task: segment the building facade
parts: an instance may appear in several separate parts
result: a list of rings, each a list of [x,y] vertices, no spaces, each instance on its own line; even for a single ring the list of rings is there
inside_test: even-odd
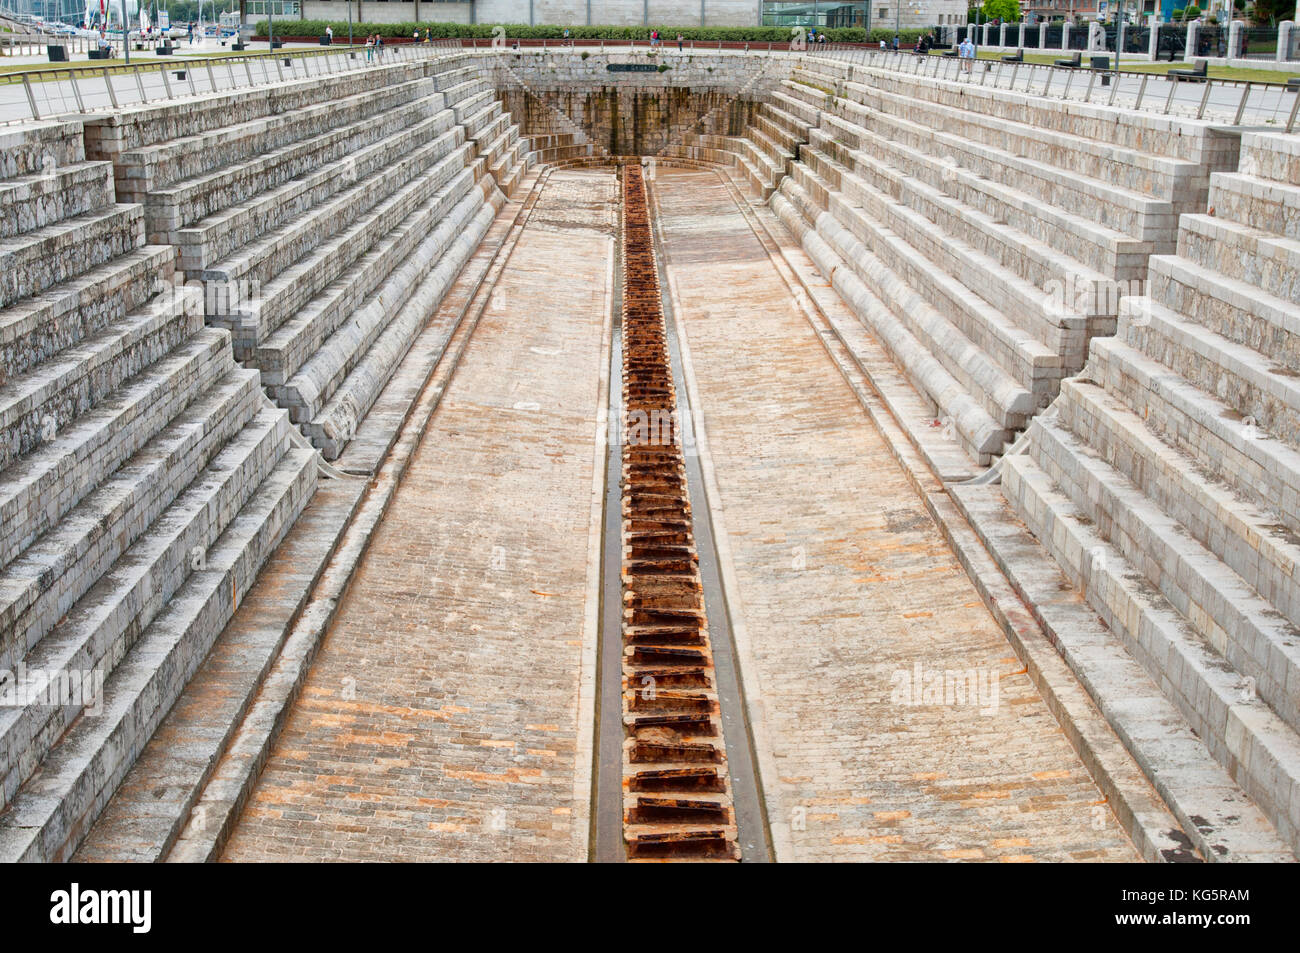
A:
[[[910,0],[899,6],[892,0],[465,0],[458,2],[423,0],[274,0],[247,0],[250,18],[263,16],[262,8],[269,3],[279,16],[334,20],[347,19],[349,2],[353,19],[362,22],[439,22],[491,24],[650,26],[783,26],[904,28],[966,22],[966,0]]]

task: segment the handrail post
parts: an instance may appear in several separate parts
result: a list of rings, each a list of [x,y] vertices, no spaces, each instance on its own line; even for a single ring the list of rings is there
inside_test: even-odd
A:
[[[1234,125],[1240,125],[1252,86],[1251,82],[1245,83],[1242,97],[1239,102],[1234,121]],[[1300,104],[1300,93],[1297,94],[1297,103]],[[1287,131],[1291,132],[1291,124],[1289,121]],[[1293,121],[1295,114],[1294,107],[1291,115]]]
[[[41,118],[30,82],[28,74],[25,71],[22,75],[23,84],[29,103],[33,119],[38,120]]]
[[[79,112],[85,112],[85,107],[76,79],[76,71],[70,68],[68,71],[69,81],[73,90]]]
[[[1205,84],[1205,89],[1200,103],[1198,109],[1196,118],[1199,120],[1203,117],[1210,95],[1212,84],[1212,80],[1207,77]]]
[[[111,80],[111,76],[108,67],[103,67],[102,71],[110,102],[114,109],[118,108],[118,103]]]

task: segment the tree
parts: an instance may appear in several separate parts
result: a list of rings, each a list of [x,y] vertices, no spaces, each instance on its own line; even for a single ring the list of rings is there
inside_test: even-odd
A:
[[[995,20],[1002,22],[1018,22],[1022,19],[1022,15],[1019,0],[987,0],[980,6],[972,7],[969,12],[969,22],[976,22],[977,15],[979,23],[985,23]]]
[[[1251,19],[1258,24],[1275,24],[1283,20],[1290,19],[1295,10],[1295,6],[1292,0],[1254,0],[1250,13]]]

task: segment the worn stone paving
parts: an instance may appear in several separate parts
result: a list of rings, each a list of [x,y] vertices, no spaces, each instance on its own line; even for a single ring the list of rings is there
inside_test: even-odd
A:
[[[762,778],[772,823],[787,826],[796,860],[1135,860],[1133,848],[875,428],[871,425],[715,174],[661,169],[653,187],[661,211],[669,278],[699,393],[722,510],[713,517],[729,543],[739,591],[728,594],[748,636],[751,652],[740,660],[747,694],[761,699],[765,736],[776,775]]]
[[[604,324],[608,310],[616,218],[615,179],[611,171],[554,173],[517,245],[459,369],[361,566],[246,810],[227,844],[224,860],[585,860],[586,810],[575,794],[590,789],[580,740],[593,714],[579,707],[592,555],[589,542]]]

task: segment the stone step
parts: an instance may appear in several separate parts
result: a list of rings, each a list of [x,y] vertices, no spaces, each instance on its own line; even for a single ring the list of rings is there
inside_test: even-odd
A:
[[[453,109],[458,124],[464,124],[469,117],[496,101],[495,94],[489,85],[481,79],[476,78],[449,88],[443,93],[448,107]]]
[[[429,118],[409,125],[393,135],[346,157],[342,163],[322,168],[284,184],[255,200],[242,202],[176,232],[180,267],[209,281],[230,286],[236,293],[229,296],[237,303],[244,297],[238,289],[268,281],[338,230],[354,220],[464,140],[449,111],[445,110]],[[229,312],[225,309],[208,310],[216,318]]]
[[[1230,278],[1240,280],[1267,293],[1300,306],[1300,238],[1288,238],[1272,232],[1208,215],[1186,215],[1181,218],[1177,255],[1197,265]]]
[[[1295,239],[1300,238],[1300,183],[1293,184],[1239,172],[1235,173],[1215,173],[1212,178],[1208,202],[1217,217],[1245,224],[1265,227],[1269,232]]]
[[[1241,499],[1273,516],[1292,533],[1300,533],[1300,485],[1295,475],[1300,472],[1300,454],[1286,443],[1257,428],[1221,400],[1195,387],[1175,372],[1117,337],[1094,340],[1088,365],[1083,376],[1096,382],[1142,418],[1150,430],[1166,443],[1196,460],[1207,476],[1228,485]]]
[[[439,94],[405,103],[399,110],[348,126],[340,127],[312,138],[298,141],[248,160],[226,166],[202,176],[149,192],[146,196],[146,232],[154,242],[179,244],[179,230],[242,203],[251,195],[263,195],[305,176],[312,184],[323,184],[322,176],[330,174],[336,182],[349,179],[334,165],[346,161],[348,156],[396,137],[396,145],[403,151],[415,147],[418,138],[399,135],[405,128],[425,120],[433,120],[443,109]],[[363,154],[377,162],[380,155],[393,158],[386,147]],[[182,268],[194,268],[188,260],[182,260]],[[444,121],[438,132],[450,127],[450,121]]]
[[[1045,419],[1033,434],[1033,460],[1064,494],[1074,500],[1076,511],[1095,523],[1099,535],[1127,560],[1240,676],[1254,680],[1253,690],[1294,730],[1300,723],[1300,630],[1276,609],[1271,597],[1267,600],[1215,554],[1196,541],[1192,532],[1100,456],[1082,439],[1054,421]],[[1282,583],[1289,603],[1296,603],[1295,586],[1288,577]],[[1210,533],[1211,545],[1222,549],[1217,533]]]
[[[1300,544],[1267,508],[1250,503],[1229,486],[1208,475],[1204,464],[1160,440],[1131,409],[1099,386],[1082,379],[1066,381],[1055,409],[1063,426],[1086,442],[1092,453],[1123,474],[1154,503],[1177,520],[1183,531],[1212,553],[1293,623],[1300,619],[1300,603],[1293,581],[1300,566]]]
[[[106,676],[139,633],[166,604],[190,572],[205,564],[209,547],[276,464],[287,445],[288,428],[282,413],[260,408],[254,384],[239,394],[238,419],[222,420],[220,438],[228,438],[224,447],[216,438],[191,448],[191,456],[175,476],[153,477],[163,484],[156,498],[139,507],[127,524],[140,527],[66,573],[77,584],[68,588],[55,608],[53,595],[28,613],[43,623],[20,635],[27,651],[16,658],[29,670],[54,671],[100,670]],[[0,711],[0,791],[8,801],[79,712],[76,707],[30,705]],[[120,480],[107,494],[95,494],[82,509],[111,511],[114,500],[99,498],[130,489]],[[78,530],[81,514],[74,510],[67,533],[62,525],[54,532],[66,536]],[[180,478],[194,477],[188,489]],[[228,394],[237,382],[230,380],[226,389]],[[252,377],[243,372],[240,382]]]
[[[142,751],[71,860],[75,863],[116,862],[158,862],[166,859],[217,766],[247,725],[247,718],[291,646],[295,633],[320,627],[323,617],[313,593],[365,486],[365,481],[322,480],[304,511],[271,556],[206,657]]]
[[[538,151],[568,147],[587,144],[578,141],[578,137],[572,133],[562,133],[558,134],[534,135],[527,136],[530,151]]]
[[[1018,514],[1119,641],[1161,687],[1194,732],[1275,827],[1279,836],[1294,850],[1300,847],[1297,827],[1289,813],[1300,775],[1300,736],[1261,700],[1222,656],[1152,586],[1138,582],[1142,574],[1100,536],[1088,517],[1077,510],[1073,501],[1054,488],[1050,479],[1027,454],[1004,457],[1002,476],[1005,494],[1015,502]]]
[[[141,206],[116,204],[95,211],[62,219],[58,222],[0,241],[0,308],[4,308],[24,297],[38,294],[62,282],[72,279],[94,267],[111,261],[144,245],[143,212]]]
[[[872,89],[916,100],[961,108],[963,114],[997,117],[1033,128],[1079,138],[1084,142],[1102,145],[1102,156],[1107,146],[1191,161],[1219,170],[1236,167],[1239,147],[1238,135],[1212,120],[1197,121],[1181,115],[1164,115],[1151,111],[1123,111],[1124,121],[1117,121],[1119,113],[1113,106],[1047,98],[1036,92],[1013,91],[870,67],[857,67],[856,76],[847,76],[843,64],[830,64],[845,78],[868,84]],[[829,65],[820,61],[809,64],[817,70]]]
[[[481,79],[484,74],[482,69],[473,65],[448,64],[440,68],[436,67],[433,75],[438,91],[447,92],[454,88],[463,87],[471,81]]]
[[[152,295],[173,287],[175,251],[170,246],[143,246],[34,296],[24,298],[0,311],[0,386],[52,357],[63,349],[73,346],[139,307]]]
[[[1300,154],[1293,136],[1277,133],[1247,131],[1242,133],[1240,159],[1238,171],[1244,174],[1273,182],[1294,185],[1300,184]]]
[[[76,164],[85,160],[82,125],[79,121],[57,120],[45,120],[14,125],[0,131],[0,179],[12,179],[23,176],[44,174],[51,163],[55,168]]]
[[[1121,312],[1120,333],[1125,341],[1171,369],[1204,392],[1222,397],[1241,415],[1249,417],[1255,426],[1294,445],[1300,441],[1300,383],[1293,372],[1251,348],[1237,344],[1148,298],[1126,299]]]
[[[473,140],[479,156],[489,168],[496,164],[506,151],[519,142],[518,127],[512,124],[508,114],[504,114],[493,121],[489,126],[485,127],[480,136]]]
[[[750,129],[750,135],[737,141],[739,154],[759,172],[764,181],[777,185],[788,172],[794,156],[765,151],[771,142],[765,142],[754,135]]]
[[[1017,195],[1034,199],[1044,204],[1067,209],[1082,218],[1152,246],[1149,253],[1166,253],[1174,249],[1178,217],[1172,203],[1001,149],[968,140],[962,134],[926,126],[903,115],[893,115],[838,98],[827,112],[879,135],[943,159],[951,157],[967,171]]]
[[[821,116],[820,109],[795,94],[799,85],[790,80],[783,80],[780,88],[774,90],[770,93],[772,106],[780,113],[790,117],[799,126],[806,129],[818,128]]]
[[[171,188],[183,182],[199,179],[226,167],[251,160],[344,127],[371,122],[378,117],[403,108],[408,102],[437,95],[433,79],[421,79],[410,82],[368,90],[337,100],[327,100],[285,113],[272,114],[186,136],[173,138],[121,153],[115,161],[120,200],[144,202],[150,192]]]
[[[978,463],[986,465],[1011,437],[1010,431],[1000,427],[957,379],[920,343],[894,314],[862,281],[832,246],[823,239],[788,195],[797,196],[797,185],[790,177],[783,182],[782,191],[772,195],[770,206],[843,300],[887,350],[918,392],[935,405],[937,418],[950,420],[953,436]]]
[[[478,208],[472,217],[450,230],[450,244],[391,321],[375,339],[373,344],[335,389],[323,408],[301,429],[328,460],[337,459],[411,346],[453,284],[491,225],[496,214],[505,203],[505,195],[496,188],[486,202],[477,188],[470,198],[478,198]],[[339,333],[345,335],[354,329],[345,326]]]
[[[1112,289],[1111,277],[1040,239],[950,195],[947,190],[956,184],[949,174],[953,167],[925,168],[933,161],[930,156],[892,144],[897,156],[906,156],[901,166],[868,151],[835,142],[836,148],[843,152],[845,166],[899,204],[916,211],[948,233],[996,260],[1000,266],[1037,288],[1066,287],[1085,293],[1084,315],[1109,315],[1109,324],[1094,333],[1113,333],[1115,305],[1097,303],[1108,297],[1099,289]],[[1039,338],[1060,352],[1070,352],[1071,346],[1045,328]],[[1078,322],[1073,316],[1055,316],[1054,328],[1063,321],[1066,329]],[[821,144],[830,132],[816,132],[812,138]],[[1072,240],[1064,236],[1058,244],[1072,244]],[[838,126],[839,120],[828,122],[828,126]],[[866,136],[865,130],[854,129],[859,135]]]
[[[551,164],[563,162],[575,158],[594,155],[594,146],[590,143],[585,143],[539,148],[534,148],[529,154],[532,164]],[[535,142],[536,137],[532,137]]]
[[[251,201],[243,201],[176,233],[181,268],[218,282],[265,282],[308,252],[314,245],[373,206],[375,202],[391,193],[396,183],[403,183],[462,140],[447,109],[402,127],[392,135],[348,155],[341,162],[298,177]],[[320,222],[334,223],[322,231]]]
[[[183,108],[178,108],[174,99],[141,104],[124,104],[115,111],[103,114],[87,114],[81,117],[85,130],[85,158],[117,161],[126,153],[155,144],[228,128],[238,124],[273,115],[291,115],[302,110],[347,99],[370,90],[380,90],[423,79],[429,64],[417,62],[386,65],[331,75],[284,79],[187,98]],[[225,76],[226,85],[248,83],[239,64],[214,60],[213,72],[235,71],[234,84]],[[255,81],[262,79],[258,61],[250,61]],[[262,63],[273,63],[268,56]]]
[[[787,173],[795,158],[797,143],[788,147],[778,138],[764,132],[761,122],[750,127],[747,131],[747,138],[758,147],[760,151],[779,174],[783,175]]]
[[[670,144],[664,147],[660,154],[666,157],[677,157],[699,162],[706,162],[711,164],[732,167],[738,165],[739,159],[736,153],[728,151],[721,151],[688,142],[684,142],[680,144]],[[749,183],[742,180],[739,184],[743,188],[749,187]]]
[[[477,140],[483,138],[493,138],[500,131],[498,122],[503,116],[509,123],[509,115],[503,111],[501,101],[492,98],[478,110],[464,118],[462,122],[468,140]]]
[[[40,535],[54,526],[63,515],[182,411],[228,369],[230,359],[227,335],[215,330],[204,330],[115,390],[98,405],[75,419],[53,438],[4,469],[0,487],[0,566],[7,565]]]
[[[114,203],[112,164],[101,162],[80,162],[54,169],[0,180],[0,239],[8,238],[50,225],[69,217],[93,212]]]
[[[735,147],[734,160],[743,184],[759,196],[766,203],[776,190],[776,182],[771,166],[758,161],[753,156],[753,151],[747,140],[737,139]]]
[[[79,719],[58,741],[0,819],[0,858],[7,862],[60,860],[70,857],[130,767],[135,756],[160,723],[253,582],[261,565],[295,520],[315,486],[316,470],[313,451],[290,449],[211,547],[203,570],[194,571],[127,652],[104,683],[101,715]]]
[[[1112,729],[1171,812],[1203,859],[1212,862],[1294,862],[1294,852],[1279,838],[1272,825],[1214,758],[1156,683],[1082,599],[1045,550],[1020,521],[998,486],[952,486],[949,492],[1001,570]]]
[[[394,223],[403,220],[451,180],[464,173],[473,153],[470,144],[458,144],[459,132],[453,129],[428,146],[429,154],[412,157],[409,169],[404,163],[342,195],[339,201],[348,207],[348,213],[363,212],[359,218],[326,239],[258,289],[253,302],[232,301],[229,315],[208,315],[208,323],[231,327],[237,360],[256,360],[256,347],[271,334],[298,316],[304,308],[390,233]],[[385,192],[393,189],[390,177],[401,185],[376,205],[369,200],[373,189]],[[334,228],[339,226],[325,218],[316,227]],[[220,276],[219,281],[230,282],[224,270],[206,273]],[[352,215],[331,207],[323,211],[338,211],[338,216],[349,220]],[[314,221],[304,221],[292,228],[311,227]],[[427,159],[439,156],[430,166]]]
[[[165,292],[96,333],[63,350],[41,364],[7,381],[0,389],[0,468],[44,442],[55,437],[59,429],[89,408],[96,405],[126,380],[183,342],[202,327],[202,299],[200,290],[191,288]]]
[[[524,153],[522,140],[517,140],[501,152],[500,156],[488,170],[491,177],[506,199],[510,199],[522,182],[531,164],[531,153]]]
[[[904,171],[919,182],[961,204],[1081,264],[1085,268],[1118,280],[1140,279],[1146,276],[1146,262],[1153,246],[1041,200],[1010,189],[961,167],[953,157],[938,157],[880,135],[850,121],[827,116],[825,126],[855,146],[859,164],[864,170],[867,164]]]
[[[313,298],[258,343],[251,353],[250,363],[260,370],[264,386],[274,390],[283,386],[320,348],[335,331],[355,314],[420,242],[475,187],[475,168],[458,168],[449,160],[425,189],[423,180],[417,180],[410,189],[415,197],[424,199],[403,217],[380,217],[376,225],[385,229],[362,249],[358,244],[353,250],[360,253]]]
[[[1151,299],[1237,344],[1246,346],[1268,356],[1275,363],[1293,372],[1300,371],[1300,310],[1296,304],[1261,290],[1248,282],[1209,271],[1184,258],[1173,256],[1152,256],[1147,294]]]
[[[6,568],[0,579],[0,659],[9,670],[27,654],[177,496],[210,462],[214,454],[248,422],[261,406],[255,376],[248,371],[231,371],[70,509]]]
[[[947,315],[934,308],[896,269],[900,264],[907,268],[915,254],[886,228],[875,228],[870,248],[840,220],[852,217],[833,194],[826,199],[834,208],[825,215],[817,215],[811,202],[795,202],[805,208],[804,217],[815,222],[815,229],[908,330],[911,336],[922,345],[1005,431],[1022,429],[1038,407],[1036,395],[1009,375],[994,358],[970,339]],[[801,162],[790,179],[780,189],[792,201],[812,172]]]
[[[1179,211],[1199,211],[1203,206],[1209,173],[1196,161],[1156,153],[1144,143],[1134,147],[1056,130],[1040,121],[1026,122],[973,110],[964,95],[960,106],[935,102],[911,92],[901,94],[890,92],[877,85],[841,80],[841,93],[857,103],[938,130],[959,129],[963,138],[996,150],[1031,160],[1095,182],[1113,184],[1117,189],[1179,204]]]
[[[1065,315],[1055,319],[1053,299],[972,247],[939,230],[926,217],[902,206],[812,146],[803,150],[804,155],[834,165],[840,192],[828,196],[828,210],[955,324],[974,343],[994,357],[1009,374],[1041,399],[1055,396],[1061,377],[1082,366],[1086,354],[1085,325],[1081,317],[1075,323],[1073,339],[1067,333],[1048,334],[1049,322],[1065,323]],[[1076,362],[1073,368],[1066,367],[1065,345],[1073,345],[1068,356]],[[908,253],[912,248],[923,257]],[[822,134],[814,133],[815,144]]]
[[[772,138],[793,154],[797,152],[797,145],[807,141],[811,127],[807,122],[788,111],[776,102],[769,101],[763,103],[760,109],[757,121],[760,127]]]
[[[752,135],[761,135],[763,141],[772,144],[772,153],[788,155],[792,160],[797,153],[799,145],[806,140],[791,133],[787,128],[765,114],[763,110],[770,107],[763,106],[747,132]]]
[[[475,187],[438,221],[430,233],[418,235],[419,243],[409,255],[395,261],[391,273],[373,295],[344,321],[283,386],[275,388],[275,400],[288,410],[294,423],[306,423],[318,416],[347,376],[368,352],[378,336],[388,327],[419,285],[453,244],[460,233],[469,226],[484,201],[483,192]]]

